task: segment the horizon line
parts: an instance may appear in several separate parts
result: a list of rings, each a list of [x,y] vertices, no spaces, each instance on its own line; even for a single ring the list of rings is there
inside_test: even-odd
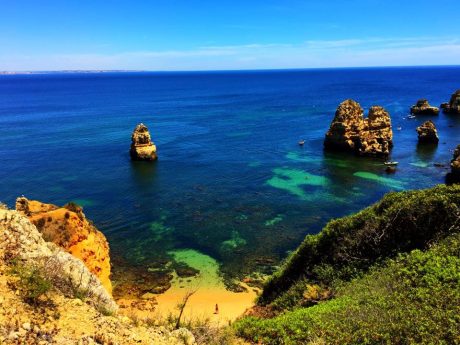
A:
[[[89,74],[96,73],[172,73],[217,72],[236,72],[281,71],[291,71],[314,70],[332,70],[355,69],[395,68],[419,68],[442,67],[460,67],[460,64],[455,65],[447,64],[434,64],[432,65],[386,65],[364,66],[345,66],[310,67],[292,68],[267,68],[245,69],[207,69],[185,70],[164,70],[130,69],[73,69],[51,70],[20,70],[12,71],[6,70],[0,71],[0,75],[14,75],[37,74],[47,74],[70,73],[85,73]]]

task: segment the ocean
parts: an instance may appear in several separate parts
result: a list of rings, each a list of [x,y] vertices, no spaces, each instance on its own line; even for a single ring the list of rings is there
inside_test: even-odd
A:
[[[85,214],[109,239],[113,263],[122,262],[125,267],[152,269],[174,259],[174,253],[185,249],[204,254],[218,261],[223,276],[240,278],[255,271],[269,273],[309,234],[317,233],[331,219],[352,213],[375,202],[387,192],[429,187],[444,182],[453,150],[460,142],[460,116],[441,114],[432,118],[438,129],[440,141],[437,146],[418,146],[415,128],[430,117],[407,118],[410,106],[420,98],[426,98],[435,106],[449,100],[451,93],[460,88],[460,67],[412,67],[408,68],[381,68],[219,72],[109,73],[62,73],[0,76],[0,200],[13,207],[16,196],[24,195],[28,198],[61,205],[73,201],[83,206]],[[371,105],[381,105],[390,112],[394,131],[394,146],[391,159],[399,162],[396,174],[387,175],[382,159],[357,157],[348,154],[323,152],[323,140],[338,105],[348,97],[358,101],[366,112]],[[147,125],[158,150],[159,161],[153,163],[131,162],[129,154],[131,132],[140,121]],[[303,148],[298,145],[299,139],[306,140]],[[446,167],[436,167],[433,163],[443,163]]]

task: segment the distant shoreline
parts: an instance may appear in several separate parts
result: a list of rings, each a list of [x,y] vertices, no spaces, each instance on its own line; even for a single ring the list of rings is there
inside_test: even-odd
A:
[[[460,65],[415,65],[410,66],[360,66],[338,67],[326,67],[292,68],[243,69],[201,70],[109,70],[105,69],[97,70],[70,70],[40,71],[0,71],[0,75],[23,75],[46,74],[90,74],[113,73],[203,73],[235,72],[279,72],[319,70],[333,70],[380,69],[387,69],[410,68],[418,69],[427,68],[460,68]]]
[[[147,72],[149,71],[137,70],[59,70],[55,71],[0,71],[0,75],[18,75],[41,74],[75,74],[79,73],[84,74],[109,73],[124,73],[143,72]]]

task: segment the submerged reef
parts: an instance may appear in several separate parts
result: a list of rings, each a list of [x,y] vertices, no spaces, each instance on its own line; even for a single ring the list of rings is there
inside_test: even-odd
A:
[[[364,119],[364,114],[363,110],[359,104],[353,100],[349,99],[341,103],[337,109],[335,116],[325,137],[324,143],[325,149],[336,150],[340,150],[353,152],[363,156],[388,156],[393,145],[392,141],[393,137],[390,115],[385,109],[379,106],[374,106],[370,108],[368,117]]]
[[[149,161],[153,161],[157,159],[156,147],[152,141],[148,128],[142,123],[139,123],[136,127],[132,134],[132,141],[130,151],[131,160]]]
[[[431,106],[428,101],[429,100],[423,99],[419,99],[416,104],[411,107],[410,112],[411,114],[416,115],[438,115],[439,113],[439,108],[437,107]]]

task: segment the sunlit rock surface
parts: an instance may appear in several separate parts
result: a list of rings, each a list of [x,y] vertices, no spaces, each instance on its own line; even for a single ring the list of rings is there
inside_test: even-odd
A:
[[[349,99],[340,104],[325,138],[324,144],[326,149],[350,151],[365,156],[388,156],[392,145],[393,136],[390,115],[385,109],[379,106],[374,106],[370,108],[368,117],[364,119],[364,113],[359,103]]]
[[[54,243],[69,253],[83,261],[87,268],[98,277],[109,293],[113,290],[110,279],[111,270],[109,251],[109,246],[106,238],[85,216],[81,207],[71,202],[63,207],[59,207],[55,205],[42,203],[38,201],[29,200],[24,197],[19,197],[16,202],[16,210],[29,218],[31,222],[35,225],[45,240]]]
[[[429,100],[423,99],[419,99],[416,104],[412,106],[410,112],[415,115],[438,115],[439,113],[439,108],[437,107],[431,106],[428,101]]]
[[[132,141],[130,151],[130,155],[132,160],[153,161],[157,159],[156,148],[155,144],[151,141],[151,137],[147,127],[141,123],[136,126],[136,127],[132,134]]]
[[[425,122],[420,126],[418,128],[417,126],[416,130],[418,134],[418,139],[420,143],[437,143],[439,142],[439,138],[438,136],[436,127],[434,123],[430,120],[429,120]]]

